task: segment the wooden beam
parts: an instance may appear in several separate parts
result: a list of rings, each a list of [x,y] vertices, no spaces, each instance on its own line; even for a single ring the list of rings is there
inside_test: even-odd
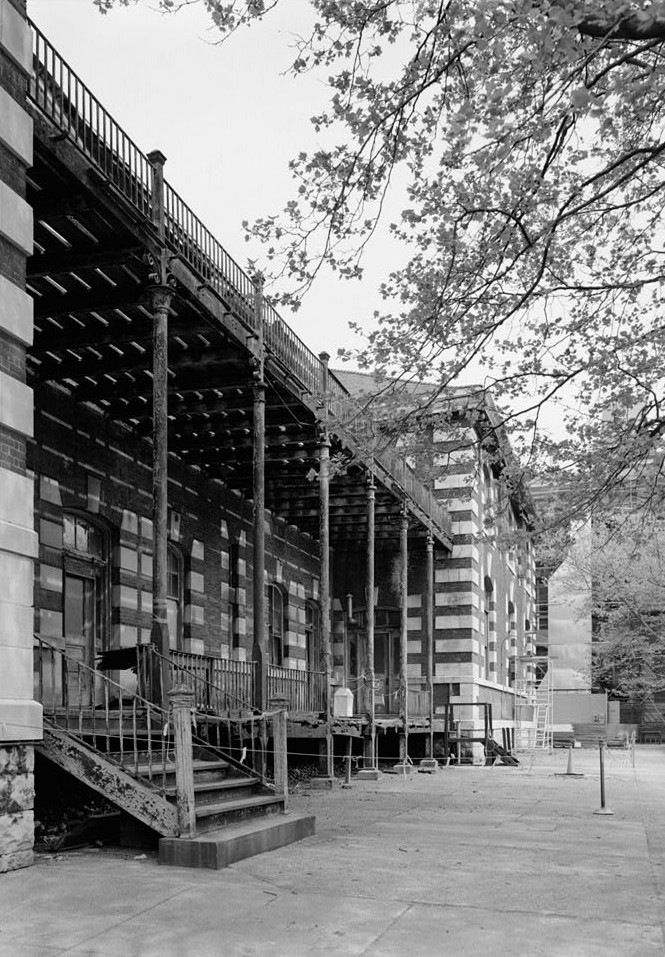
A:
[[[71,249],[66,253],[51,254],[53,253],[36,254],[28,259],[27,270],[27,280],[65,275],[85,269],[103,268],[114,265],[123,265],[133,258],[141,259],[144,249],[133,245],[105,246],[83,249]]]

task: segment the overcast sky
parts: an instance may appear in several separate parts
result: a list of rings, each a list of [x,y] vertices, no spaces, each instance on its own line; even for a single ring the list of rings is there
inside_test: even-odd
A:
[[[324,81],[312,77],[296,80],[284,74],[292,58],[293,30],[306,31],[311,7],[303,0],[288,0],[283,14],[239,32],[220,46],[207,18],[198,4],[166,16],[152,9],[148,0],[101,15],[90,0],[28,0],[28,13],[47,38],[144,152],[159,148],[167,157],[165,173],[171,184],[243,268],[259,251],[245,242],[241,221],[280,211],[294,191],[286,164],[301,149],[310,149],[317,144],[309,117],[324,107],[328,96]],[[283,310],[281,314],[315,353],[325,349],[334,357],[339,346],[355,342],[347,326],[351,319],[369,326],[374,309],[382,307],[377,291],[385,264],[392,256],[385,238],[377,242],[366,261],[367,273],[364,282],[346,282],[329,275],[318,281],[295,316]]]

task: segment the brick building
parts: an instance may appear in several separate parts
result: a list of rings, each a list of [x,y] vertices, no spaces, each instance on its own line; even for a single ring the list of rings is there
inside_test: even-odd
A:
[[[433,676],[435,713],[442,713],[448,701],[464,725],[477,728],[483,722],[482,705],[492,705],[494,728],[514,728],[516,688],[534,681],[533,667],[524,659],[535,654],[535,558],[530,539],[536,512],[527,490],[519,483],[512,489],[502,477],[512,462],[510,443],[499,414],[483,388],[472,386],[450,389],[433,405],[427,400],[428,414],[419,417],[418,458],[426,450],[434,496],[449,512],[452,525],[452,550],[437,556],[433,599],[435,603]],[[338,376],[352,393],[367,400],[377,386],[371,375],[339,371]],[[420,653],[419,636],[415,632],[410,643],[410,675],[415,681],[425,673],[426,662]],[[409,599],[413,609],[420,607],[420,594]],[[462,708],[462,702],[474,704]]]
[[[0,869],[22,866],[32,859],[32,749],[107,797],[163,837],[165,860],[183,862],[196,832],[286,806],[285,750],[318,750],[324,781],[331,777],[333,755],[350,747],[373,773],[378,758],[429,754],[438,735],[477,730],[476,703],[492,704],[499,725],[510,722],[509,653],[523,650],[529,565],[480,542],[484,502],[491,493],[492,476],[466,494],[452,469],[432,494],[398,449],[387,450],[324,355],[314,357],[264,298],[259,281],[248,278],[164,178],[164,156],[142,153],[41,34],[18,0],[0,0],[0,493]],[[278,823],[258,843],[265,848],[304,834],[302,822]],[[205,853],[222,860],[213,837]],[[471,701],[469,714],[448,707]],[[525,522],[516,504],[506,513]]]

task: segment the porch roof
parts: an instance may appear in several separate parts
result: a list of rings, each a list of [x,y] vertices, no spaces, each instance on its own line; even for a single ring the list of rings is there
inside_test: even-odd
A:
[[[154,280],[154,260],[160,248],[151,205],[152,165],[33,25],[35,72],[30,89],[35,135],[34,164],[28,178],[28,199],[34,211],[35,252],[28,264],[27,287],[35,301],[35,339],[29,354],[29,373],[38,403],[47,401],[46,385],[65,388],[80,402],[91,403],[114,420],[149,438],[152,430],[152,318],[149,289]],[[169,322],[168,403],[170,453],[243,494],[252,495],[252,430],[253,378],[259,352],[252,282],[169,185],[165,183],[166,241],[174,290]],[[331,373],[324,396],[321,389],[323,365],[288,327],[268,301],[264,300],[266,407],[266,508],[317,538],[319,533],[318,455],[322,418],[328,422],[335,468],[330,491],[331,544],[363,538],[366,525],[366,483],[369,473],[376,477],[377,536],[397,537],[399,511],[405,502],[414,536],[430,531],[441,546],[451,547],[449,517],[400,458],[378,446],[369,421],[364,419],[344,386]]]

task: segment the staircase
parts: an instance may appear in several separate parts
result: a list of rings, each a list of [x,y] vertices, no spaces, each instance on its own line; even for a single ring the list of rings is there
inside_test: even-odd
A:
[[[193,704],[193,696],[178,695],[169,714],[140,695],[130,694],[106,675],[72,659],[40,638],[35,645],[37,685],[44,708],[44,740],[37,748],[46,757],[160,835],[159,860],[165,864],[219,868],[249,856],[279,847],[314,833],[314,817],[287,813],[286,742],[286,713],[226,721],[227,742],[248,742],[240,754],[258,755],[255,768],[248,766],[212,743],[206,715],[197,716],[191,707],[176,709],[179,698]],[[200,718],[207,740],[192,734],[192,717]],[[272,763],[274,781],[263,770]],[[217,719],[215,725],[219,740],[221,722]]]

